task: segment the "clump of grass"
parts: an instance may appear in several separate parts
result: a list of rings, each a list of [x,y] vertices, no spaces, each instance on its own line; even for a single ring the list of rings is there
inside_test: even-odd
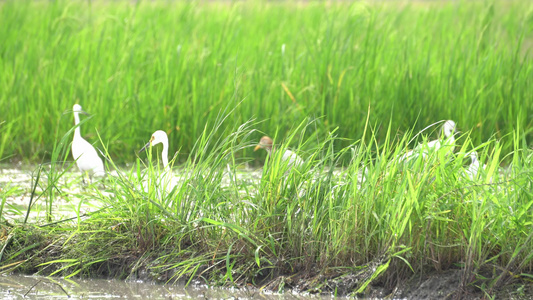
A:
[[[276,138],[280,150],[292,144],[305,161],[301,167],[290,167],[280,159],[282,151],[275,151],[267,160],[260,179],[253,181],[240,178],[236,171],[249,160],[239,158],[242,151],[255,145],[254,121],[232,127],[228,114],[221,114],[215,123],[206,126],[186,160],[176,170],[180,180],[172,190],[152,184],[160,173],[153,157],[158,149],[153,149],[146,160],[143,156],[127,171],[121,171],[109,178],[105,192],[95,188],[87,200],[98,203],[99,211],[69,222],[46,224],[37,231],[50,238],[39,247],[21,249],[15,246],[25,235],[14,227],[11,245],[5,247],[3,264],[21,268],[26,265],[43,272],[66,276],[99,274],[122,277],[142,277],[144,273],[167,282],[198,279],[221,285],[249,282],[277,290],[298,284],[288,278],[307,278],[307,289],[324,292],[333,291],[324,281],[334,282],[340,278],[357,278],[344,291],[357,294],[365,291],[369,284],[381,280],[393,287],[413,275],[429,270],[441,271],[456,267],[463,271],[463,287],[475,286],[490,294],[504,284],[531,276],[531,207],[533,203],[531,150],[523,148],[524,137],[518,132],[510,137],[516,150],[504,158],[502,148],[506,141],[490,140],[476,148],[468,132],[458,139],[455,154],[449,156],[446,151],[429,152],[407,163],[398,160],[411,138],[409,134],[397,140],[389,126],[385,143],[379,143],[375,128],[367,126],[364,135],[369,137],[370,143],[362,139],[347,147],[337,148],[338,137],[335,131],[326,136],[308,134],[316,121],[300,123],[285,140]],[[486,167],[473,179],[464,173],[470,163],[468,153],[475,148]],[[233,134],[218,139],[218,131],[226,129],[226,125],[231,127]],[[119,168],[109,159],[109,165]],[[501,161],[511,161],[507,166]]]

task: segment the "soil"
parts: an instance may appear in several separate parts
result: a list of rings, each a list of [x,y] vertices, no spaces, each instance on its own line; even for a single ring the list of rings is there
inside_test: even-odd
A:
[[[469,291],[465,294],[461,287],[462,270],[449,270],[444,272],[434,273],[423,277],[417,276],[411,279],[406,285],[404,290],[399,294],[400,298],[415,299],[450,299],[461,298],[476,299],[480,299],[482,295],[480,292],[473,291]]]
[[[333,296],[347,296],[368,299],[505,299],[533,299],[533,282],[524,280],[516,280],[496,291],[488,291],[488,295],[475,285],[463,287],[461,284],[463,273],[462,269],[452,269],[440,272],[434,272],[421,275],[414,275],[409,279],[400,281],[391,288],[378,278],[366,288],[364,293],[356,294],[356,289],[372,275],[374,268],[370,266],[351,273],[331,272],[314,268],[307,268],[293,274],[279,274],[279,269],[275,269],[262,279],[256,278],[255,285],[243,280],[236,282],[237,288],[243,288],[247,293],[258,294],[265,292],[289,292],[293,294],[304,293],[316,295]],[[112,262],[105,262],[94,268],[90,278],[120,279],[184,286],[188,281],[187,277],[173,282],[174,275],[172,270],[159,273],[149,268],[150,258],[140,267],[135,270],[131,269],[132,264],[137,260],[124,257]],[[44,273],[51,273],[57,269],[44,270],[36,265],[38,260],[22,272],[27,274]],[[210,284],[198,279],[192,279],[192,284],[201,285]]]

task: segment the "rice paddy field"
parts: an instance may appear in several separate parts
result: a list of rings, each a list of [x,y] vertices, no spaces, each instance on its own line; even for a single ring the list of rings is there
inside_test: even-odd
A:
[[[428,276],[449,276],[430,284],[431,297],[470,297],[523,296],[532,291],[533,272],[533,5],[527,1],[375,1],[361,2],[247,1],[30,1],[0,1],[0,273],[18,272],[44,275],[144,279],[167,283],[199,282],[222,286],[253,286],[263,290],[284,291],[289,289],[335,295],[425,297],[420,290],[405,288],[410,281],[426,282]],[[83,183],[69,149],[74,131],[72,108],[76,102],[92,115],[82,117],[81,135],[99,149],[109,175]],[[138,153],[156,129],[169,135],[172,184],[162,183],[161,146]],[[450,147],[431,150],[432,140],[441,139],[442,120],[454,120],[459,131]],[[273,154],[253,150],[264,134],[274,138]],[[300,166],[290,166],[282,157],[288,147],[304,160]],[[480,165],[474,170],[476,152]]]

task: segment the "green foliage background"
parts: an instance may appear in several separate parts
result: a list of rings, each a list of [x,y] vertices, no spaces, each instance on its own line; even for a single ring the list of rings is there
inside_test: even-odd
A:
[[[361,138],[368,111],[370,124],[377,125],[376,137],[382,142],[388,125],[400,134],[412,128],[417,130],[442,119],[454,119],[462,131],[473,129],[471,137],[477,143],[509,133],[514,129],[523,130],[527,141],[532,140],[533,108],[533,64],[529,53],[533,42],[533,7],[526,1],[460,1],[396,3],[390,2],[367,3],[361,2],[321,3],[249,1],[245,2],[113,1],[6,1],[0,4],[0,112],[3,155],[36,163],[44,156],[49,158],[58,133],[66,133],[73,123],[71,108],[77,102],[95,117],[82,127],[82,134],[92,142],[97,142],[97,130],[116,162],[134,161],[134,151],[142,146],[155,130],[161,129],[169,132],[172,148],[187,154],[207,123],[213,124],[220,111],[244,100],[230,117],[230,124],[241,124],[252,118],[262,122],[256,128],[268,134],[285,137],[289,130],[306,118],[321,118],[314,131],[323,137],[338,126],[338,135],[350,140],[336,142],[343,147]],[[217,133],[222,137],[231,134],[231,125]],[[251,149],[244,149],[242,156],[252,156]],[[504,151],[511,151],[511,143],[504,145]],[[258,140],[262,133],[252,137]]]

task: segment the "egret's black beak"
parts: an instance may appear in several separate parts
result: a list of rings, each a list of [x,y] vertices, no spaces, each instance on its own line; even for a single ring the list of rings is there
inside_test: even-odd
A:
[[[90,114],[83,110],[81,110],[80,113],[85,115],[90,116]]]
[[[147,149],[150,145],[150,142],[148,142],[143,148],[139,150],[139,153],[141,153]]]

